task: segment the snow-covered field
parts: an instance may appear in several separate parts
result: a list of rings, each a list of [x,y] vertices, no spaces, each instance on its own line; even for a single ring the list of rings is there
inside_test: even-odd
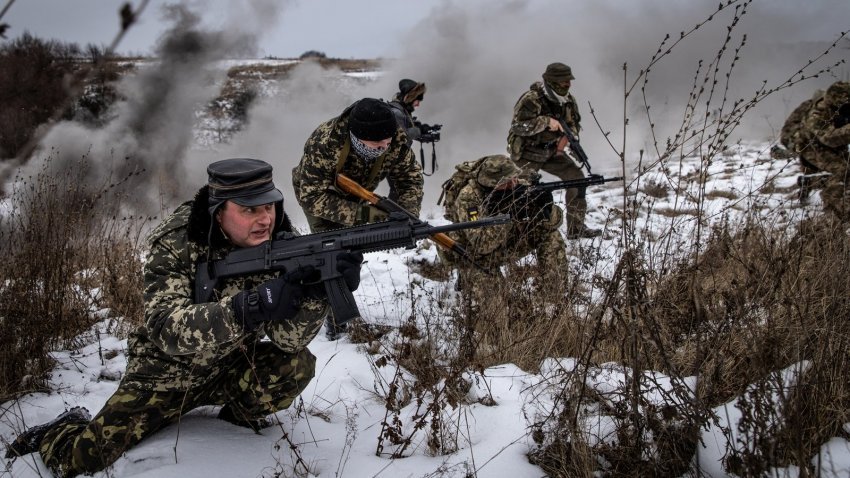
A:
[[[410,445],[408,458],[392,459],[375,455],[386,410],[381,395],[396,372],[395,366],[375,367],[375,358],[345,337],[329,342],[322,332],[308,347],[318,357],[316,376],[293,407],[274,416],[276,425],[257,434],[216,419],[215,407],[201,408],[135,447],[100,476],[142,477],[285,476],[396,476],[497,477],[542,476],[544,471],[529,463],[526,455],[534,446],[529,435],[529,421],[553,405],[546,392],[574,372],[577,362],[569,357],[552,357],[542,362],[539,373],[528,373],[509,363],[466,375],[472,384],[467,404],[445,411],[458,433],[457,452],[432,457],[421,435]],[[817,193],[804,208],[795,200],[792,187],[800,169],[791,161],[769,159],[769,144],[744,144],[716,157],[708,168],[709,178],[704,205],[709,221],[739,221],[746,211],[757,211],[774,222],[792,224],[806,214],[820,210]],[[126,341],[116,338],[105,321],[79,351],[56,351],[57,366],[51,377],[52,394],[32,394],[0,407],[0,439],[7,441],[23,428],[45,422],[67,408],[80,405],[96,412],[116,388],[126,364]],[[453,280],[439,282],[420,276],[410,262],[437,260],[435,248],[426,242],[416,249],[369,254],[363,268],[361,287],[355,294],[366,322],[399,326],[408,318],[413,304],[427,310],[438,295],[452,296]],[[693,241],[697,217],[687,214],[663,214],[658,212],[689,209],[688,202],[699,196],[696,186],[685,181],[702,167],[698,158],[685,158],[680,169],[657,167],[640,177],[641,185],[665,183],[693,193],[652,197],[641,194],[629,196],[641,202],[635,228],[648,247],[686,248]],[[616,210],[623,208],[623,189],[611,184],[588,190],[589,224],[607,231],[598,239],[566,242],[572,261],[580,261],[577,248],[597,250],[596,273],[609,274],[620,250],[620,223],[614,219]],[[720,421],[703,431],[697,455],[698,468],[707,476],[728,476],[720,464],[740,413],[733,401],[714,410]],[[588,372],[585,384],[613,402],[623,396],[628,370],[618,364],[602,364]],[[850,472],[850,441],[835,437],[821,448],[821,476],[848,476]],[[15,477],[50,476],[36,453],[7,464],[6,473]],[[601,410],[587,413],[587,434],[595,440],[611,440],[611,419]],[[669,400],[670,378],[646,372],[652,379],[644,391],[649,404]],[[805,362],[777,372],[789,383]],[[297,444],[298,455],[310,471],[305,475],[289,445]],[[799,476],[796,468],[775,470],[775,476]],[[408,422],[416,408],[414,402],[401,411]],[[685,387],[693,387],[696,379],[684,378]]]

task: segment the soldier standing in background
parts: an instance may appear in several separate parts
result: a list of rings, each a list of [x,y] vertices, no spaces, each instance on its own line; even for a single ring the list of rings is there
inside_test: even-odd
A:
[[[272,182],[272,166],[258,159],[237,158],[215,162],[208,167],[209,181],[191,200],[181,205],[149,235],[150,249],[144,268],[145,323],[129,337],[127,371],[118,388],[93,420],[86,408],[74,407],[50,422],[25,431],[7,448],[7,459],[39,451],[44,462],[58,478],[93,473],[108,467],[132,446],[169,425],[178,422],[182,415],[202,405],[222,405],[217,418],[257,431],[271,424],[265,416],[287,408],[315,375],[315,357],[306,347],[318,333],[329,307],[322,284],[314,285],[319,273],[313,267],[224,279],[215,288],[211,302],[197,303],[193,297],[197,268],[234,250],[263,244],[280,232],[295,233],[283,208],[283,195]],[[361,254],[340,253],[338,269],[351,291],[359,287]]]
[[[780,142],[798,155],[805,174],[828,173],[815,182],[823,186],[821,196],[825,210],[831,212],[844,221],[850,220],[850,198],[846,198],[848,175],[850,168],[850,153],[847,148],[850,143],[850,82],[837,81],[821,94],[817,94],[794,110],[783,125]],[[818,185],[804,180],[801,184],[801,200],[807,196],[807,189]]]
[[[500,266],[511,263],[533,252],[542,271],[556,281],[568,271],[568,263],[563,238],[558,230],[563,220],[563,214],[560,208],[553,203],[551,193],[536,195],[527,194],[520,197],[513,195],[513,189],[520,185],[528,185],[528,181],[521,177],[523,171],[505,155],[492,155],[482,159],[478,168],[449,204],[445,204],[447,218],[455,222],[471,221],[504,213],[512,214],[512,223],[492,227],[466,230],[455,233],[477,263],[492,270],[497,270]],[[470,273],[464,272],[473,288],[485,286],[489,283],[482,275],[473,269],[469,269]]]
[[[394,95],[393,99],[389,104],[400,128],[404,130],[407,136],[407,146],[411,148],[413,141],[420,141],[420,163],[423,173],[427,176],[433,175],[437,168],[435,143],[440,140],[442,125],[437,124],[431,125],[425,124],[417,120],[413,113],[423,100],[426,89],[425,84],[409,79],[402,79],[399,83],[399,92]],[[432,147],[431,162],[431,172],[427,173],[426,163],[423,146],[424,143],[431,143]]]
[[[581,119],[575,99],[569,90],[574,77],[570,67],[562,63],[550,63],[543,74],[543,81],[533,83],[528,91],[521,96],[514,107],[512,122],[508,137],[508,151],[511,157],[519,166],[536,172],[542,170],[564,180],[580,179],[585,177],[580,167],[563,151],[556,151],[556,146],[564,134],[563,124],[570,128],[575,137],[579,136]],[[566,190],[567,228],[568,239],[596,237],[602,234],[600,230],[588,228],[584,221],[587,209],[584,188]]]
[[[413,141],[418,140],[421,134],[420,126],[416,124],[413,114],[415,109],[419,107],[426,91],[426,87],[424,83],[420,83],[410,79],[402,79],[399,83],[399,92],[395,94],[392,100],[389,104],[396,119],[399,127],[403,129],[407,135],[407,146],[410,147]]]

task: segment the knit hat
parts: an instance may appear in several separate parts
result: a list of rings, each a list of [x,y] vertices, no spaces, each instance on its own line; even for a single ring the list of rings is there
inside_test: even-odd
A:
[[[272,166],[261,160],[246,158],[232,158],[214,162],[208,166],[209,206],[210,213],[213,213],[225,201],[230,200],[242,206],[256,206],[284,201],[283,195],[274,185],[272,175]]]
[[[410,79],[402,79],[399,83],[399,97],[403,103],[411,104],[417,100],[421,101],[424,99],[424,95],[426,91],[426,87],[424,83],[420,83]]]
[[[483,162],[476,178],[479,184],[485,187],[491,188],[495,187],[503,180],[519,176],[522,171],[511,159],[504,155],[493,155],[486,158]]]
[[[369,98],[364,98],[356,103],[352,109],[349,118],[349,122],[350,132],[356,137],[361,140],[372,141],[379,141],[394,137],[396,134],[398,127],[395,117],[387,104],[380,100]]]
[[[571,67],[559,62],[555,62],[548,65],[543,75],[543,79],[547,82],[560,82],[568,80],[574,80],[575,78],[572,73]]]

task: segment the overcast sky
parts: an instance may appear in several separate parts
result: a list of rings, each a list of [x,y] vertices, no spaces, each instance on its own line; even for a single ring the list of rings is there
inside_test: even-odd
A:
[[[440,5],[440,0],[418,0],[414,2],[394,0],[349,1],[345,0],[250,0],[197,0],[183,1],[151,0],[137,23],[119,45],[118,52],[151,54],[158,38],[169,25],[163,19],[162,7],[167,4],[183,3],[202,15],[209,28],[229,23],[239,23],[240,16],[252,16],[251,9],[262,10],[262,21],[257,22],[258,56],[296,57],[307,50],[320,50],[333,57],[346,58],[371,58],[398,54],[402,34]],[[118,10],[123,2],[115,0],[17,0],[2,20],[11,26],[7,36],[15,37],[27,30],[40,37],[74,42],[84,45],[90,43],[102,45],[111,43],[118,30]],[[136,8],[142,2],[135,0],[131,2]]]
[[[162,11],[165,4],[183,3],[200,15],[211,29],[244,22],[257,36],[258,56],[293,57],[312,49],[323,51],[331,57],[352,58],[394,57],[402,52],[405,33],[428,17],[433,17],[459,3],[448,0],[367,0],[363,1],[335,0],[151,0],[136,26],[132,28],[119,46],[119,52],[153,53],[157,39],[169,26]],[[109,44],[118,32],[118,9],[123,2],[115,0],[16,0],[2,21],[11,25],[7,36],[16,37],[26,30],[40,36],[86,44]],[[825,1],[799,2],[792,0],[755,1],[755,9],[771,11],[789,20],[776,22],[777,30],[792,29],[795,39],[822,39],[850,26],[850,10],[844,1]],[[553,10],[553,15],[562,15],[565,29],[576,23],[568,12],[585,11],[594,1],[562,1],[565,7],[553,8],[550,0],[467,0],[461,3],[467,11],[478,11],[483,15],[493,8],[516,8],[516,24],[525,31],[524,23],[537,17],[526,13],[530,10]],[[655,22],[653,11],[663,16],[663,10],[694,10],[695,15],[718,2],[691,0],[678,2],[642,0],[618,2],[617,15],[633,15],[634,21]],[[141,0],[133,0],[132,4],[137,7]]]

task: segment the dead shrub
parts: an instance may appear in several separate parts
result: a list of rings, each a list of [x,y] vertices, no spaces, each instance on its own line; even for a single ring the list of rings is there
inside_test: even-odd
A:
[[[662,199],[667,197],[669,193],[670,189],[667,184],[661,181],[646,181],[640,189],[640,192],[654,198]]]
[[[66,171],[50,172],[50,158],[34,176],[16,176],[4,213],[0,217],[0,253],[5,259],[0,265],[0,393],[4,400],[22,393],[44,389],[44,380],[52,365],[48,352],[60,348],[72,348],[76,337],[100,319],[93,313],[106,307],[113,308],[111,314],[128,317],[131,322],[141,320],[140,231],[145,220],[122,220],[113,213],[120,208],[121,196],[115,192],[117,186],[98,188],[87,185],[85,178],[90,164],[83,158]]]

